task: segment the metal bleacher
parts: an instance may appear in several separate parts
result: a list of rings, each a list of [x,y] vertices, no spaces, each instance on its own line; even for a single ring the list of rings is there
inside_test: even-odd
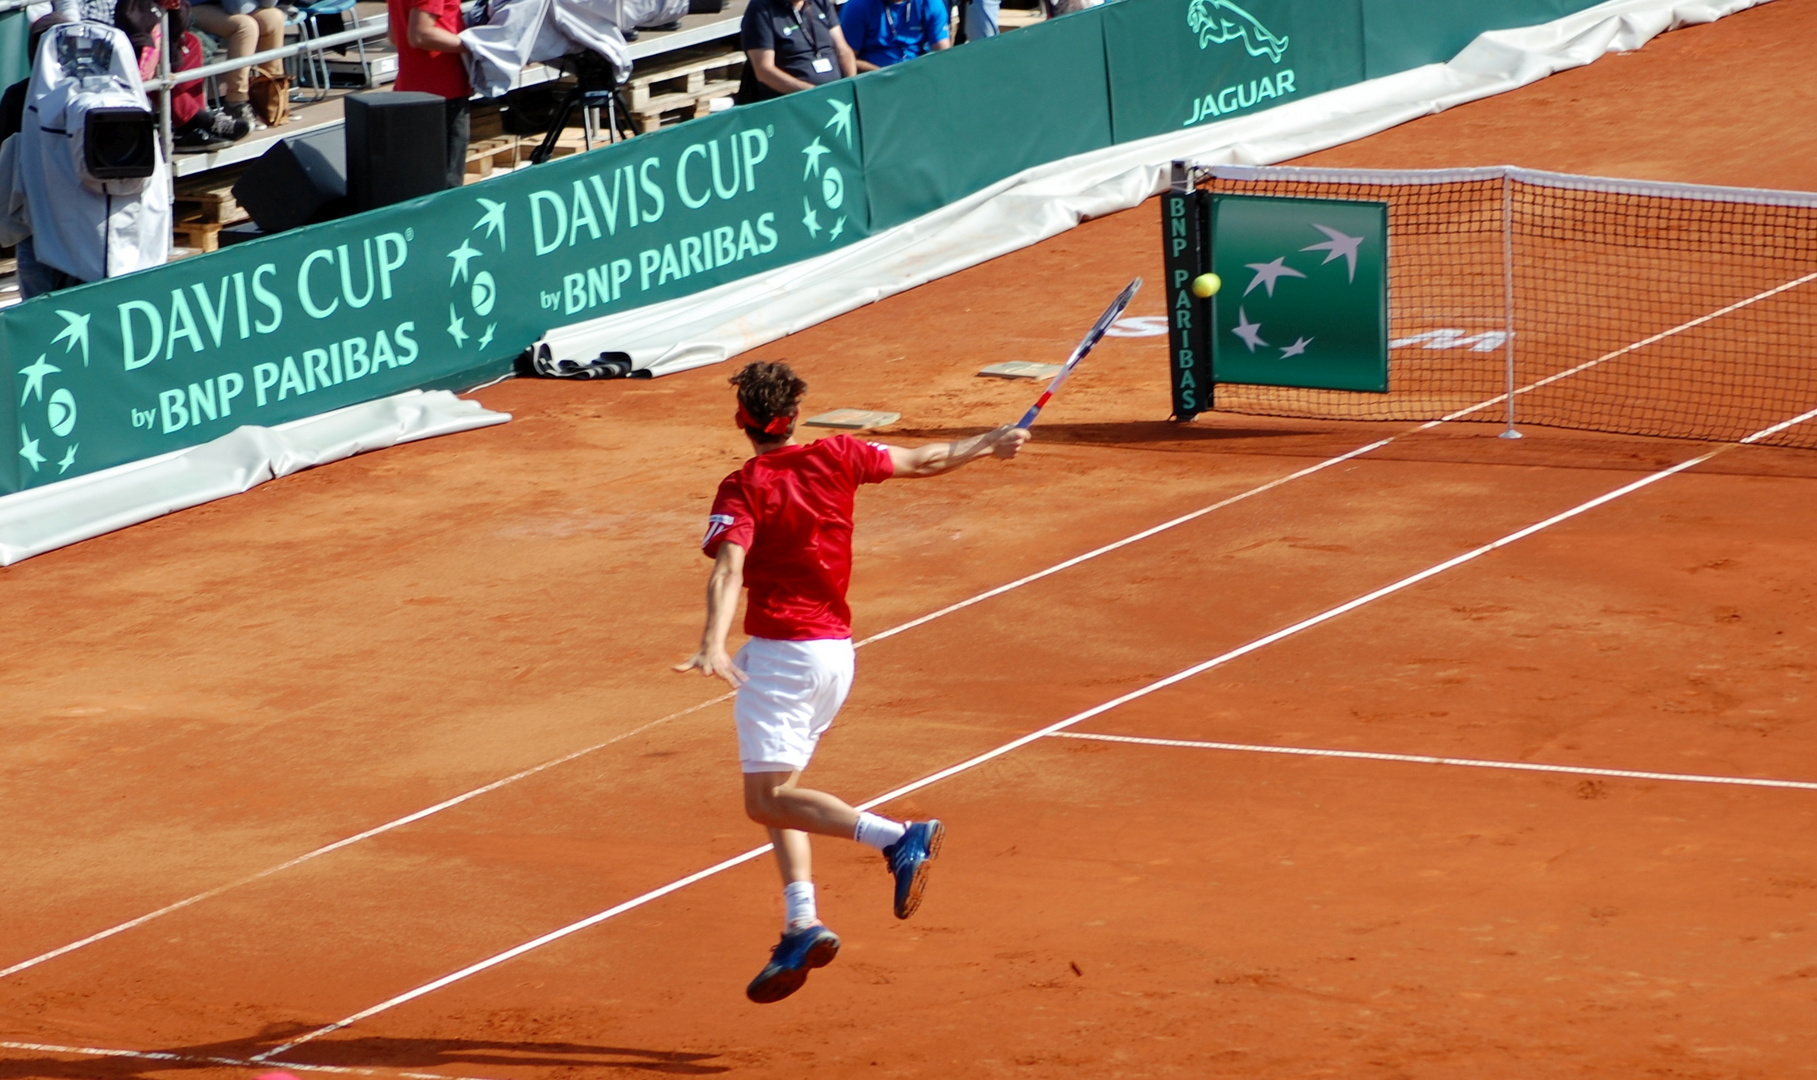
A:
[[[279,127],[258,130],[234,145],[215,152],[175,155],[172,175],[181,180],[248,163],[265,153],[274,141],[302,133],[340,127],[342,121],[344,96],[361,91],[359,87],[331,88],[328,98],[318,102],[299,101],[293,104],[290,122]],[[641,67],[667,54],[723,42],[733,49],[747,0],[728,0],[722,12],[684,17],[678,30],[640,30],[638,38],[627,47],[630,58]],[[374,78],[374,89],[383,89],[395,76],[395,54],[387,37],[380,35],[367,40],[365,50]],[[386,27],[386,9],[383,3],[366,2],[359,5],[360,23],[376,33]],[[538,65],[525,71],[519,83],[526,86],[560,78],[561,72]]]

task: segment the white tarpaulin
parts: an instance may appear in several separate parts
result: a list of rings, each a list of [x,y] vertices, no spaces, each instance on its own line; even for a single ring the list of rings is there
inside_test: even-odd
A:
[[[247,490],[269,480],[370,450],[506,422],[510,417],[444,391],[412,391],[272,427],[245,426],[200,446],[120,466],[0,498],[0,566],[173,512]]]
[[[480,95],[490,98],[506,94],[526,66],[538,62],[551,62],[576,53],[591,52],[610,62],[622,79],[632,70],[623,33],[628,29],[669,23],[689,13],[689,0],[493,0],[486,23],[464,29],[460,36],[467,49],[467,64],[472,85]]]
[[[1183,158],[1201,164],[1272,164],[1352,141],[1428,114],[1511,90],[1613,52],[1632,51],[1664,31],[1709,22],[1769,0],[1613,0],[1551,23],[1483,34],[1451,61],[1364,82],[1254,114],[1091,152],[1024,171],[932,213],[826,255],[704,292],[551,331],[536,346],[538,367],[551,363],[590,364],[603,352],[626,354],[636,370],[663,375],[718,362],[867,304],[1041,241],[1095,217],[1133,207],[1166,189],[1171,161]]]

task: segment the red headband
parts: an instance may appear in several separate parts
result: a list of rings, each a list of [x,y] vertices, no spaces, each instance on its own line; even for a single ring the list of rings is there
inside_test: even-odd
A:
[[[759,430],[768,436],[787,435],[792,428],[794,417],[790,415],[781,415],[771,418],[766,424],[759,424],[747,411],[741,402],[735,414],[735,423],[744,428]]]

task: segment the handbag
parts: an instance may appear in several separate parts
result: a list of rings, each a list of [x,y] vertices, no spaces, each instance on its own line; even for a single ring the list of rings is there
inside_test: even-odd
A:
[[[254,109],[268,126],[275,127],[285,123],[289,120],[291,80],[289,75],[272,75],[259,71],[254,71],[249,88],[249,97]]]

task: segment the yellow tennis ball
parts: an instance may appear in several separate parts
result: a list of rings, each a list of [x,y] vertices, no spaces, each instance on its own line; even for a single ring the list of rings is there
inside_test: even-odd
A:
[[[1191,290],[1194,295],[1202,299],[1207,299],[1217,294],[1221,287],[1221,279],[1216,273],[1205,273],[1195,278],[1191,283]]]

